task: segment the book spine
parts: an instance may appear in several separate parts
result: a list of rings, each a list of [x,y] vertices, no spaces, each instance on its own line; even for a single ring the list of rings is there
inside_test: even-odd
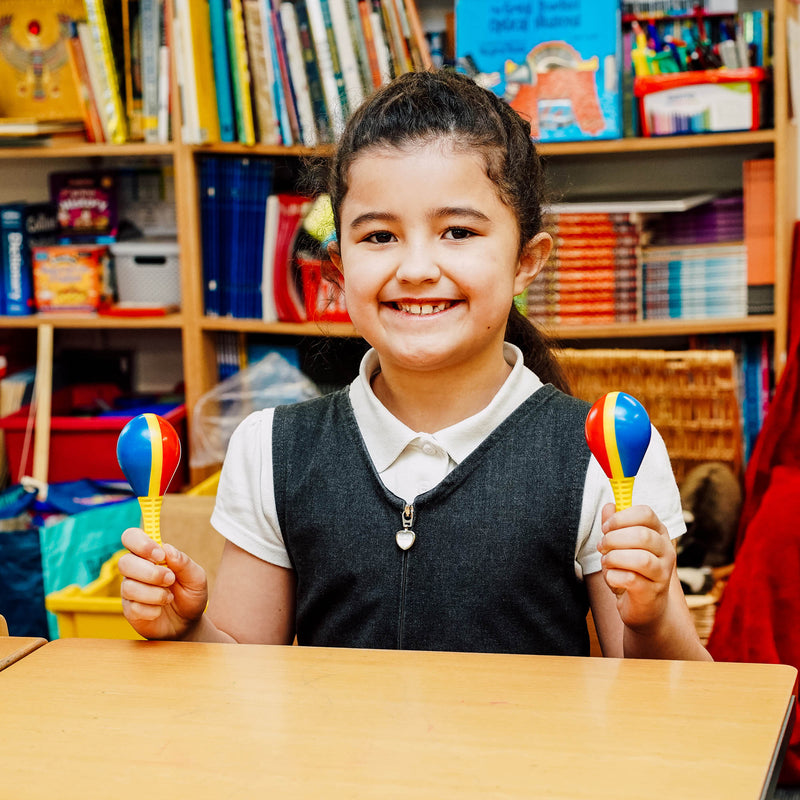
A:
[[[279,2],[268,11],[272,31],[272,37],[273,51],[277,68],[277,76],[283,99],[282,112],[282,124],[288,127],[287,135],[289,143],[301,143],[302,141],[296,95],[291,80],[285,37],[279,11]]]
[[[0,246],[2,253],[5,301],[6,305],[5,314],[9,316],[26,316],[33,313],[33,292],[29,249],[24,224],[24,207],[17,204],[0,207]]]
[[[193,85],[196,97],[199,143],[211,143],[219,141],[220,136],[211,42],[209,0],[190,0],[189,7],[190,16],[193,65]]]
[[[72,34],[67,41],[67,51],[73,77],[79,94],[87,141],[97,143],[105,142],[102,124],[98,113],[88,68],[76,29],[73,24]]]
[[[142,97],[142,125],[144,140],[148,142],[158,142],[159,86],[160,54],[160,5],[158,0],[141,0],[140,8]]]
[[[325,26],[320,0],[306,0],[306,7],[320,74],[329,118],[334,137],[343,130],[345,115],[334,70],[334,64]]]
[[[294,88],[303,144],[309,147],[315,147],[318,143],[317,132],[305,65],[296,12],[294,6],[291,2],[282,2],[280,8],[282,25],[286,42],[286,52],[292,83]]]
[[[174,39],[172,31],[172,18],[166,7],[166,0],[159,3],[159,56],[158,79],[158,105],[157,142],[164,143],[169,142],[171,135],[171,116],[172,72],[171,53],[172,43]]]
[[[134,84],[134,71],[141,70],[141,16],[138,12],[140,5],[139,0],[123,0],[121,5],[122,25],[122,37],[125,95],[125,104],[130,140],[140,141],[144,138],[142,125],[143,121],[143,99],[141,91],[141,84]]]
[[[358,10],[364,35],[365,45],[371,80],[371,87],[375,89],[381,86],[383,80],[377,51],[370,8],[368,0],[358,0]]]
[[[351,35],[358,64],[362,87],[368,93],[373,85],[365,34],[360,13],[358,0],[346,0],[347,12]]]
[[[196,91],[194,87],[194,73],[191,43],[190,22],[188,16],[188,4],[190,0],[174,0],[174,22],[173,29],[175,36],[176,56],[178,67],[178,81],[181,103],[181,137],[183,142],[193,144],[199,143],[199,125],[196,101]]]
[[[294,5],[306,74],[308,87],[311,100],[318,138],[322,142],[331,141],[332,135],[329,123],[329,117],[318,64],[309,23],[305,0],[295,0]]]
[[[361,80],[361,74],[351,33],[350,22],[344,0],[327,0],[331,22],[331,27],[336,45],[344,84],[348,107],[352,114],[364,100],[364,90]]]
[[[337,89],[345,118],[347,118],[352,109],[349,108],[347,94],[338,47],[337,45],[330,13],[330,8],[328,0],[320,0],[320,5],[323,21],[325,28],[325,34],[331,56],[334,73]]]
[[[250,145],[255,144],[255,130],[253,114],[251,78],[243,13],[242,0],[230,0],[230,13],[228,17],[229,27],[229,50],[232,63],[237,76],[236,85],[238,98],[236,106],[237,114],[237,127],[239,131],[239,139],[241,143]]]
[[[383,16],[378,3],[377,9],[373,2],[373,8],[370,12],[370,19],[379,67],[381,78],[381,84],[389,82],[393,74],[393,67],[391,57],[391,51],[388,44],[383,23]]]
[[[220,130],[220,141],[225,142],[234,142],[236,138],[234,115],[230,64],[226,36],[225,11],[224,0],[209,0],[209,12],[211,43],[214,72],[214,79]]]
[[[127,139],[127,131],[125,117],[121,98],[119,78],[115,67],[106,15],[102,0],[84,0],[94,54],[104,75],[104,91],[99,100],[105,108],[108,121],[108,141],[117,144],[124,143]]]
[[[91,32],[87,23],[79,22],[76,27],[84,63],[86,67],[96,112],[101,125],[103,134],[102,141],[110,142],[110,131],[106,105],[101,100],[106,90],[104,84],[104,76],[95,55]]]
[[[427,38],[424,31],[419,15],[415,0],[399,0],[404,7],[406,16],[410,30],[410,39],[414,47],[419,63],[416,69],[425,70],[433,69],[433,63]]]

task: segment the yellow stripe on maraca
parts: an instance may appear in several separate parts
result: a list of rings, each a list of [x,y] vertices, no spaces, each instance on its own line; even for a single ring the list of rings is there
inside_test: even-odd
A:
[[[607,457],[612,474],[610,481],[617,511],[629,508],[632,504],[632,493],[635,476],[625,476],[623,469],[616,436],[616,404],[619,392],[611,392],[606,397],[603,409],[603,426]]]
[[[160,495],[160,486],[163,467],[163,448],[162,435],[158,420],[154,414],[144,413],[150,436],[152,458],[148,491],[148,496],[138,498],[143,518],[143,528],[147,534],[152,539],[161,547],[162,542],[160,531],[160,512],[163,499]]]
[[[160,494],[160,489],[161,477],[163,470],[163,447],[161,430],[156,417],[154,414],[144,413],[150,435],[152,454],[152,459],[149,482],[148,496],[156,496]]]

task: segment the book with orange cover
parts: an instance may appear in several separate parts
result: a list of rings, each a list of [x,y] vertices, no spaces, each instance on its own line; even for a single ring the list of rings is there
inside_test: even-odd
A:
[[[765,314],[774,312],[775,254],[775,164],[774,159],[752,159],[743,161],[744,224],[744,235],[747,258],[747,280],[748,314]]]

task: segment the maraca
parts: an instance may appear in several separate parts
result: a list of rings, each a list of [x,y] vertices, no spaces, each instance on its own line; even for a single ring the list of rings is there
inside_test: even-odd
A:
[[[117,460],[138,499],[142,512],[144,530],[157,544],[161,546],[160,514],[163,497],[177,469],[180,460],[181,450],[180,440],[176,431],[168,421],[156,414],[144,413],[133,418],[125,426],[118,437],[117,448]]]
[[[588,446],[610,481],[618,511],[631,506],[633,483],[649,444],[651,433],[650,418],[641,403],[630,395],[623,392],[611,392],[597,400],[588,413],[585,425],[585,435]]]

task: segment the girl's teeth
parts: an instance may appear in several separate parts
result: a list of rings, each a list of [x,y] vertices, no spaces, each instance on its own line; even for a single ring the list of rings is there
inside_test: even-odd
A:
[[[401,310],[407,313],[418,315],[428,315],[443,310],[447,307],[447,303],[434,304],[398,304]]]

